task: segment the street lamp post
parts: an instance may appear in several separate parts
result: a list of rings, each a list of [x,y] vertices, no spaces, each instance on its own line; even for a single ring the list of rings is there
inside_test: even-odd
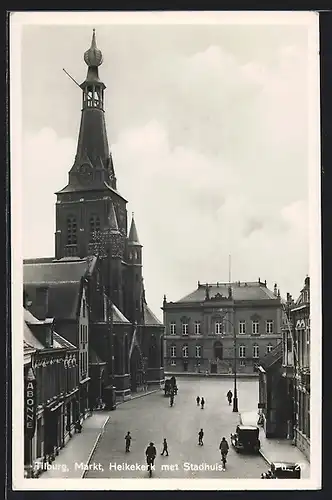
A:
[[[238,412],[238,404],[237,383],[237,340],[236,329],[234,325],[231,321],[224,317],[222,321],[226,321],[231,325],[233,332],[234,352],[233,368],[234,378],[234,386],[233,405],[233,412]]]
[[[238,412],[238,406],[237,385],[237,342],[236,329],[234,325],[231,326],[233,326],[233,330],[234,350],[234,386],[233,407],[233,412]]]

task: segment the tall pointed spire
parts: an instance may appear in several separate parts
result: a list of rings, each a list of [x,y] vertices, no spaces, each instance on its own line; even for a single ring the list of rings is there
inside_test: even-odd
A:
[[[112,201],[110,201],[109,211],[108,216],[108,228],[113,232],[120,232],[119,229],[118,223],[115,211],[114,206]]]
[[[134,213],[132,213],[132,220],[129,235],[128,240],[128,244],[133,245],[140,245],[140,243],[138,237],[137,231],[134,218]]]

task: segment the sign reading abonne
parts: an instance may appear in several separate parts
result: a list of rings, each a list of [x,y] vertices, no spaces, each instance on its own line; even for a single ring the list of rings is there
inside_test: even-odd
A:
[[[24,388],[25,410],[25,433],[29,439],[33,438],[35,432],[36,422],[36,379],[33,372],[32,368],[29,368],[27,376],[24,382]]]

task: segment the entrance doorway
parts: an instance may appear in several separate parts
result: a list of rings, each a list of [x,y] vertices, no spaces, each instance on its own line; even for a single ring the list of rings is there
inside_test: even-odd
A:
[[[215,363],[211,363],[210,369],[210,373],[212,374],[216,374],[217,372],[217,364]]]

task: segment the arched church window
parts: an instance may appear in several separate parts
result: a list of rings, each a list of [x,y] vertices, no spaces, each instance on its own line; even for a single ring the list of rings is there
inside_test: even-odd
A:
[[[152,336],[150,346],[149,345],[149,350],[148,363],[149,367],[153,367],[151,368],[157,367],[158,357],[158,351],[157,347],[156,338]]]
[[[68,245],[72,245],[77,244],[77,225],[76,218],[70,215],[67,219],[67,243]]]
[[[95,233],[99,231],[100,231],[100,219],[98,215],[92,215],[89,220],[89,228],[90,238],[90,242],[93,242],[94,236]]]
[[[119,341],[117,336],[115,334],[113,337],[114,358],[114,370],[116,374],[120,374],[121,366],[121,350]]]

